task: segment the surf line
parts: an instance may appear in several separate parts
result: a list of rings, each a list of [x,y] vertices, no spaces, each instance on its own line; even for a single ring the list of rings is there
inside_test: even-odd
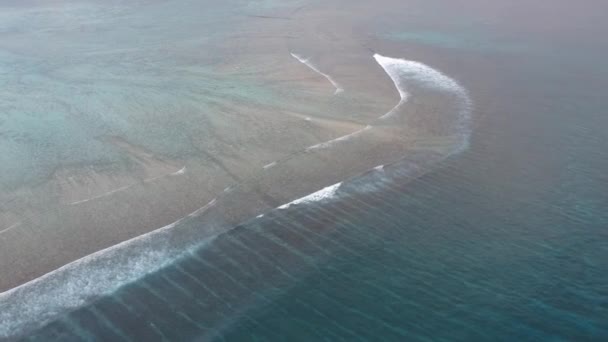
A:
[[[405,85],[401,84],[401,81],[398,74],[396,67],[398,65],[399,61],[407,63],[407,62],[403,60],[399,60],[387,57],[381,55],[376,53],[373,57],[376,61],[383,69],[390,78],[397,90],[400,96],[400,99],[397,105],[394,106],[390,111],[379,117],[379,119],[383,119],[392,115],[405,103],[408,101],[409,95],[405,89]]]
[[[149,178],[144,180],[143,182],[147,183],[150,182],[166,177],[171,176],[177,176],[182,175],[186,173],[186,165],[179,170],[175,172],[161,175],[156,177]]]
[[[115,189],[111,190],[105,193],[89,198],[69,203],[69,205],[76,205],[88,202],[94,200],[109,196],[115,193],[119,192],[124,191],[134,186],[139,183],[134,183]],[[149,183],[165,177],[172,176],[178,176],[182,175],[186,173],[186,166],[175,172],[166,174],[159,176],[146,179],[143,180],[144,183]]]
[[[306,150],[307,152],[313,150],[326,148],[332,145],[333,143],[341,141],[345,141],[359,134],[372,128],[374,127],[370,125],[368,125],[363,128],[343,136],[324,142],[314,145],[307,147]]]
[[[0,293],[0,304],[3,308],[0,312],[0,340],[9,339],[24,331],[27,326],[33,324],[41,326],[56,318],[59,312],[82,306],[89,298],[110,293],[125,284],[136,280],[163,267],[180,255],[181,251],[169,248],[167,242],[168,232],[186,219],[197,216],[216,204],[215,198],[204,206],[181,218],[174,222],[150,232],[121,242],[78,259],[16,287]],[[107,268],[102,260],[107,260],[130,256],[117,268]],[[156,244],[156,248],[143,250],[135,256],[129,255],[127,251],[136,247],[146,247],[147,242]],[[87,268],[92,271],[84,282],[79,276]],[[212,236],[203,241],[207,243],[216,237]],[[86,286],[73,286],[77,284]]]
[[[272,162],[263,166],[263,169],[268,169],[273,167],[277,165],[277,162],[275,161],[273,162]]]
[[[21,225],[21,222],[17,222],[12,225],[4,229],[0,230],[0,234],[7,232]]]
[[[94,200],[109,196],[115,193],[123,191],[128,189],[135,185],[136,184],[129,184],[131,185],[124,186],[93,197],[69,203],[69,205],[76,205],[88,202]]]
[[[383,119],[392,115],[404,104],[408,101],[409,95],[406,91],[404,86],[398,76],[398,72],[394,70],[395,66],[400,60],[395,59],[383,56],[378,54],[374,54],[373,57],[376,61],[390,77],[394,84],[400,96],[399,102],[388,112],[378,117],[378,119]],[[329,147],[334,143],[347,140],[374,127],[372,125],[368,125],[363,128],[343,136],[308,147],[304,150],[307,152],[318,149],[323,149]],[[308,61],[292,53],[292,56],[297,59],[306,64]],[[320,73],[314,66],[307,64],[311,68]]]
[[[408,100],[410,96],[406,89],[406,81],[414,82],[423,87],[430,88],[447,93],[455,94],[461,99],[461,107],[459,110],[459,125],[464,137],[464,141],[460,150],[467,147],[470,130],[469,124],[470,120],[471,101],[466,90],[457,81],[430,67],[420,62],[388,57],[376,53],[372,56],[390,78],[399,94],[400,98],[397,104],[388,112],[378,117],[378,120],[383,120],[395,115]],[[330,147],[333,143],[347,140],[375,126],[368,125],[364,128],[346,135],[305,148],[307,152],[312,150]]]
[[[292,57],[308,67],[315,72],[326,78],[336,89],[334,93],[334,95],[340,94],[340,93],[344,92],[344,90],[341,85],[330,76],[327,74],[319,70],[315,65],[311,63],[309,59],[305,58],[300,55],[294,53],[290,53]]]

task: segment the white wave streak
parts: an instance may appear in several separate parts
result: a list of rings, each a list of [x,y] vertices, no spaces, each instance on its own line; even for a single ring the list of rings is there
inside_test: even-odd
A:
[[[363,128],[356,131],[340,137],[324,142],[306,148],[306,151],[325,148],[329,147],[335,143],[341,141],[345,141],[359,134],[372,128],[374,127],[370,125],[368,125]]]
[[[8,227],[1,230],[0,229],[0,234],[7,232],[21,225],[21,222],[17,222]]]
[[[166,226],[86,256],[24,284],[0,294],[0,340],[12,338],[27,329],[38,327],[51,320],[61,313],[82,306],[92,298],[111,293],[123,285],[134,281],[165,266],[186,251],[182,248],[169,245],[172,229],[188,218],[200,215],[216,203],[215,199],[206,205],[186,216]]]
[[[187,169],[186,170],[186,166],[183,167],[183,168],[175,172],[170,174],[170,176],[176,176],[185,174]]]
[[[263,169],[268,169],[273,167],[277,165],[277,162],[275,161],[273,162],[272,162],[263,166]]]
[[[310,60],[303,57],[297,54],[291,52],[291,56],[311,69],[315,72],[326,78],[336,89],[334,93],[334,95],[336,95],[343,92],[344,90],[341,85],[332,78],[332,77],[325,73],[319,70],[315,65],[310,62]]]
[[[217,203],[217,199],[215,197],[214,199],[204,206],[186,216],[189,217],[195,217],[199,216]]]
[[[76,205],[99,199],[105,197],[112,195],[112,194],[126,190],[134,186],[136,184],[129,184],[131,185],[124,186],[107,192],[93,197],[73,202],[69,203],[69,205]]]
[[[171,173],[165,174],[158,176],[150,178],[144,180],[145,183],[151,182],[170,176],[177,176],[182,175],[186,173],[186,165],[179,170],[175,172]]]
[[[69,205],[76,205],[99,199],[105,197],[112,195],[116,193],[121,192],[130,188],[136,185],[136,183],[121,187],[93,197],[73,202],[69,203]],[[159,176],[146,179],[143,180],[144,183],[149,183],[168,176],[177,176],[182,175],[186,173],[186,165],[183,168],[175,172]]]
[[[340,182],[322,189],[306,196],[285,204],[278,207],[278,209],[286,209],[293,205],[305,203],[316,202],[332,198],[336,195],[337,190],[338,190],[342,183]]]
[[[392,110],[380,117],[380,120],[394,115],[401,106],[406,103],[409,96],[406,83],[433,90],[456,95],[460,101],[458,111],[458,132],[464,140],[461,148],[466,148],[471,129],[470,126],[470,115],[472,103],[465,88],[460,85],[457,81],[430,67],[420,62],[394,58],[383,56],[375,53],[374,57],[377,62],[391,78],[400,95],[400,101]]]

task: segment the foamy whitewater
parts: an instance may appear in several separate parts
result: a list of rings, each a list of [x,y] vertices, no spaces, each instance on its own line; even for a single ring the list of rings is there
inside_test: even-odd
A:
[[[187,252],[182,246],[170,246],[169,243],[173,228],[188,219],[202,214],[216,203],[215,199],[187,216],[159,229],[99,251],[68,264],[27,283],[0,294],[0,339],[8,338],[34,326],[40,326],[62,312],[81,306],[97,296],[110,293],[127,283],[133,282],[151,272],[156,271]],[[210,237],[206,242],[212,241]]]
[[[0,230],[0,234],[7,232],[21,225],[21,222],[16,222],[8,227]]]
[[[368,125],[362,129],[356,131],[348,134],[322,143],[316,144],[307,148],[306,151],[307,151],[326,148],[332,146],[335,142],[345,141],[357,135],[374,127],[370,125]]]
[[[97,252],[73,262],[32,281],[0,294],[0,339],[16,336],[24,331],[41,326],[65,311],[76,308],[99,296],[111,293],[121,286],[139,279],[144,276],[161,268],[187,252],[188,246],[175,246],[169,244],[170,238],[179,232],[179,225],[191,218],[201,215],[216,204],[219,199],[214,199],[206,205],[177,221],[154,231]],[[471,102],[466,91],[454,80],[436,70],[418,62],[386,57],[375,53],[374,58],[386,72],[395,85],[400,95],[400,102],[391,110],[379,118],[384,119],[395,115],[400,107],[406,103],[410,95],[406,90],[406,85],[412,84],[456,96],[460,101],[458,111],[459,133],[463,138],[459,151],[466,148],[470,131],[470,118]],[[278,209],[287,209],[294,205],[329,200],[336,197],[342,183],[338,183],[278,207]],[[305,149],[326,148],[337,142],[343,142],[374,127],[369,125],[364,128],[347,135]],[[332,78],[321,72],[307,60],[293,53],[292,56],[329,80],[338,92],[343,90]],[[363,190],[375,191],[381,188],[369,184],[362,186]],[[186,173],[186,167],[169,175],[176,176]],[[384,173],[384,166],[373,168],[376,173]],[[238,184],[225,189],[223,193],[228,195]],[[264,165],[263,169],[277,166],[281,162]]]
[[[318,191],[301,198],[295,200],[286,204],[279,206],[278,209],[286,209],[294,205],[313,202],[317,202],[333,198],[336,194],[339,188],[342,183],[341,182],[336,184],[326,187]]]
[[[78,307],[84,304],[90,299],[102,294],[109,293],[122,285],[136,280],[148,273],[163,266],[168,261],[175,257],[177,251],[168,250],[161,242],[168,236],[168,230],[174,227],[175,223],[140,237],[124,242],[82,258],[23,285],[0,294],[0,338],[8,338],[26,329],[31,325],[37,326],[46,322],[65,310]],[[154,247],[147,246],[150,242]]]
[[[297,54],[291,52],[291,56],[308,67],[315,72],[326,78],[336,89],[334,93],[334,95],[336,95],[343,92],[344,90],[339,83],[335,81],[332,77],[325,73],[319,70],[315,65],[310,62],[310,60],[303,57]]]
[[[459,100],[457,111],[458,119],[458,127],[454,133],[460,137],[462,143],[457,148],[455,152],[460,152],[468,147],[468,141],[471,131],[471,117],[472,103],[465,88],[460,85],[457,81],[430,67],[420,62],[394,58],[384,56],[376,53],[373,57],[389,76],[393,82],[398,91],[400,96],[400,100],[396,106],[378,119],[385,119],[395,115],[398,111],[407,101],[410,95],[407,90],[408,84],[448,94],[455,95]]]
[[[472,103],[465,88],[459,85],[457,81],[430,67],[424,64],[419,62],[387,57],[376,53],[373,57],[392,80],[400,96],[399,102],[388,112],[379,117],[380,120],[387,119],[395,115],[407,102],[410,96],[407,90],[407,84],[413,84],[420,87],[453,95],[460,99],[457,110],[458,120],[458,126],[455,133],[460,139],[460,145],[456,147],[454,154],[461,151],[468,147],[468,139],[471,130],[470,123],[471,120],[470,115]],[[310,146],[305,150],[308,151],[331,147],[334,143],[346,141],[374,127],[368,124],[366,127],[343,136],[324,142]],[[309,61],[292,53],[292,56],[304,63]],[[315,70],[314,66],[308,65]]]
[[[272,162],[263,166],[263,169],[268,169],[273,167],[277,165],[277,164],[276,160],[275,162]]]

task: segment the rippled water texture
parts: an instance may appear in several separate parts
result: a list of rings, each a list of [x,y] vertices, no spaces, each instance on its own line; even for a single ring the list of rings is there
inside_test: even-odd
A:
[[[387,1],[395,10],[351,29],[368,33],[363,43],[368,52],[401,59],[386,61],[442,71],[422,77],[391,78],[397,87],[402,79],[406,90],[393,104],[402,109],[394,115],[379,113],[355,142],[390,122],[408,123],[443,138],[450,127],[469,134],[466,143],[447,158],[439,152],[430,159],[428,150],[412,150],[392,162],[327,187],[317,193],[260,215],[192,248],[183,257],[78,309],[56,316],[51,323],[29,334],[26,340],[183,340],[272,341],[361,340],[365,341],[482,340],[521,341],[558,340],[597,341],[608,340],[608,213],[605,209],[608,204],[608,142],[604,137],[608,122],[606,96],[608,69],[602,58],[608,50],[608,45],[600,36],[607,26],[598,13],[607,8],[600,1],[574,7],[565,1],[557,1],[548,13],[544,6],[509,2],[493,4],[473,0],[449,6],[440,1],[411,2],[406,6]],[[450,114],[472,109],[470,128],[457,119],[426,126],[421,118],[432,105],[453,109]],[[337,86],[324,77],[329,95],[341,87],[348,93],[348,83],[336,78]],[[429,81],[442,80],[438,95],[424,89]],[[505,40],[522,49],[491,48]],[[302,51],[292,50],[298,60],[308,61]],[[458,43],[472,31],[478,31],[465,43]],[[318,68],[321,77],[332,74]],[[422,168],[431,160],[434,168]],[[266,164],[271,171],[281,166]],[[333,147],[347,146],[340,140]],[[473,47],[469,41],[482,41]]]

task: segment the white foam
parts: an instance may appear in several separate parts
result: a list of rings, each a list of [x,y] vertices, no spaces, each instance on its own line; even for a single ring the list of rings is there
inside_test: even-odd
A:
[[[99,251],[72,262],[31,281],[4,292],[0,293],[0,340],[15,336],[29,327],[42,325],[63,312],[83,305],[89,300],[98,296],[111,293],[123,285],[134,281],[161,268],[185,252],[184,246],[170,246],[172,229],[188,218],[199,215],[217,203],[215,198],[209,203],[177,221],[153,231]]]
[[[17,222],[8,227],[1,230],[0,229],[0,234],[7,232],[21,225],[21,222]]]
[[[115,189],[114,189],[102,194],[96,196],[81,200],[69,203],[69,205],[76,205],[99,199],[105,197],[112,195],[116,193],[124,191],[136,185],[135,183]],[[143,180],[144,183],[149,183],[168,176],[177,176],[182,175],[186,173],[186,165],[178,171],[172,173],[166,174],[159,176],[146,179]]]
[[[275,161],[273,162],[272,162],[263,166],[263,169],[268,169],[273,167],[277,165],[277,162]]]
[[[379,171],[384,171],[384,165],[379,165],[375,167],[374,166],[374,170]]]
[[[318,191],[293,201],[285,204],[278,207],[278,209],[286,209],[293,205],[305,203],[316,202],[329,199],[334,197],[337,191],[342,183],[341,182],[324,188]]]
[[[193,212],[186,216],[187,217],[195,217],[199,216],[217,203],[217,199],[215,197],[214,199],[209,202],[209,203]]]
[[[315,72],[326,78],[336,89],[334,93],[334,95],[340,94],[340,93],[344,92],[344,90],[341,85],[330,76],[327,74],[319,70],[315,65],[310,62],[310,60],[303,57],[299,55],[294,53],[290,53],[292,57],[293,57],[297,60],[305,65]]]
[[[124,191],[134,186],[136,184],[129,184],[131,185],[124,186],[107,192],[93,197],[73,202],[69,203],[69,205],[76,205],[88,202],[94,200],[109,196],[114,194],[115,193]]]
[[[183,168],[175,172],[170,174],[172,176],[176,176],[185,174],[187,169],[186,170],[186,166],[183,167]]]
[[[383,119],[393,116],[408,100],[410,96],[406,89],[406,83],[410,82],[422,87],[428,88],[458,95],[462,102],[462,108],[459,109],[460,121],[459,133],[463,135],[464,139],[462,147],[466,147],[468,141],[470,114],[471,102],[465,89],[454,80],[440,72],[420,62],[394,58],[383,56],[375,53],[374,58],[392,80],[400,96],[400,100],[390,111],[379,117],[379,119]],[[368,124],[366,127],[346,135],[308,147],[305,151],[308,151],[330,147],[336,142],[345,141],[367,130],[374,127]],[[293,57],[304,63],[309,61],[292,53]]]
[[[370,125],[368,125],[363,128],[356,131],[340,137],[324,142],[314,145],[310,146],[305,150],[308,151],[318,149],[326,148],[332,146],[335,142],[345,141],[357,135],[374,127]]]
[[[456,95],[460,100],[460,108],[458,108],[459,122],[458,133],[464,138],[460,150],[464,148],[468,145],[468,137],[471,131],[470,124],[470,115],[472,103],[465,88],[460,85],[457,81],[434,69],[424,64],[419,62],[388,57],[378,54],[373,56],[378,63],[390,77],[398,91],[400,96],[400,101],[393,109],[379,118],[382,119],[389,117],[395,114],[400,107],[406,102],[410,95],[407,91],[407,83],[414,84],[421,87],[444,92]]]
[[[406,99],[409,95],[406,89],[406,81],[415,81],[417,84],[434,89],[440,89],[452,92],[460,93],[464,90],[455,80],[432,68],[420,62],[394,58],[383,56],[375,53],[374,58],[382,67],[394,83],[400,95],[401,99]]]
[[[99,295],[109,293],[116,289],[121,285],[135,280],[150,272],[159,268],[168,260],[171,254],[168,250],[144,248],[132,258],[121,258],[117,256],[124,250],[142,247],[147,239],[153,239],[165,234],[165,231],[174,227],[174,223],[141,237],[124,242],[84,257],[25,284],[0,294],[0,339],[8,338],[17,334],[30,324],[41,324],[51,319],[57,314],[82,305],[90,298]]]

